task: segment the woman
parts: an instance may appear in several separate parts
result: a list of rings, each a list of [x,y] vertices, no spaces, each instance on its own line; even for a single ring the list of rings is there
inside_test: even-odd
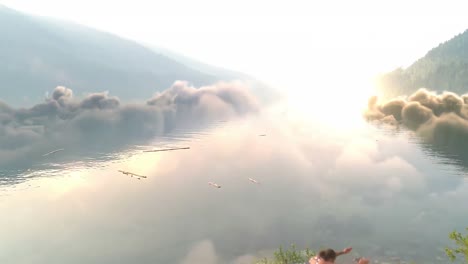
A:
[[[342,251],[338,252],[336,252],[332,249],[328,249],[320,251],[318,255],[314,257],[313,257],[309,260],[308,264],[334,264],[337,257],[344,254],[348,254],[353,249],[350,247],[346,248]],[[364,258],[360,258],[357,262],[359,263],[357,264],[369,264],[369,260]]]

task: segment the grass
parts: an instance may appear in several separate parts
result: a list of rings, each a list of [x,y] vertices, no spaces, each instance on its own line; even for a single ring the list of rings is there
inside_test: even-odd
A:
[[[454,242],[455,242],[456,247],[452,248],[447,247],[445,250],[446,254],[452,262],[456,260],[458,255],[464,258],[466,264],[467,262],[468,264],[468,234],[462,235],[460,232],[454,231],[449,234],[449,238]],[[468,228],[466,228],[466,231],[468,231]]]
[[[307,262],[310,258],[316,255],[315,252],[307,248],[304,250],[298,250],[295,244],[292,244],[289,248],[285,249],[281,247],[273,253],[273,258],[270,259],[265,257],[261,259],[254,262],[254,264],[290,264],[303,263]],[[463,258],[466,264],[468,264],[468,234],[464,234],[454,231],[449,234],[449,238],[454,242],[456,246],[452,248],[448,247],[445,250],[447,257],[453,262],[457,260],[457,257]],[[413,264],[415,262],[410,262]],[[465,229],[468,231],[468,228]]]
[[[308,261],[311,257],[315,256],[315,252],[307,248],[304,250],[298,250],[295,244],[292,244],[289,248],[285,249],[281,247],[276,251],[274,253],[272,259],[264,258],[256,261],[255,264],[285,264],[304,263]]]

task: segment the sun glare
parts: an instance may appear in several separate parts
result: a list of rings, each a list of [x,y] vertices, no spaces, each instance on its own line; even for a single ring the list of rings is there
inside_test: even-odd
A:
[[[323,122],[327,123],[341,129],[346,128],[352,128],[362,124],[362,114],[367,105],[368,98],[375,94],[370,78],[360,78],[361,75],[347,76],[336,74],[336,78],[322,78],[310,79],[307,85],[292,85],[291,89],[287,88],[287,99],[289,107],[295,110],[295,112],[307,118],[311,118]]]

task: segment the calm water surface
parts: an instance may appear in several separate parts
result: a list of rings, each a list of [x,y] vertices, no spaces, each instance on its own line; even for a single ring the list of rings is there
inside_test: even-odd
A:
[[[205,263],[251,263],[255,257],[268,255],[280,245],[295,243],[300,247],[310,246],[315,249],[326,247],[342,248],[351,245],[356,256],[368,256],[376,260],[398,263],[397,259],[422,263],[448,263],[442,249],[449,244],[448,233],[455,229],[461,230],[468,225],[468,188],[463,158],[437,151],[405,130],[373,125],[358,121],[351,127],[336,126],[324,120],[294,116],[290,113],[270,113],[260,116],[228,121],[220,121],[198,128],[176,130],[147,144],[127,147],[119,151],[79,153],[68,150],[38,159],[30,168],[0,170],[1,187],[0,198],[0,263]],[[183,147],[190,146],[189,150],[148,153],[142,151],[168,146]],[[121,174],[118,169],[149,176],[140,180]],[[213,188],[208,182],[218,183],[222,188]],[[250,183],[249,178],[257,180],[260,184]]]

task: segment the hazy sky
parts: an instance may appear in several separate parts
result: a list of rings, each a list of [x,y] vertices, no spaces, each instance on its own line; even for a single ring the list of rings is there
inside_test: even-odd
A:
[[[71,1],[44,0],[40,1],[20,0],[1,0],[5,5],[31,13],[61,18],[108,31],[143,42],[165,47],[210,63],[246,72],[281,85],[290,84],[292,79],[301,80],[311,78],[315,69],[324,80],[333,78],[337,72],[349,71],[350,76],[369,76],[377,72],[387,71],[399,66],[405,66],[422,56],[431,48],[465,30],[468,24],[468,18],[464,12],[467,8],[466,2],[450,0],[436,3],[432,1],[405,1],[401,0],[385,1],[360,0],[354,1],[252,1],[244,0],[230,1],[210,0],[188,1],[145,1],[141,0],[125,1],[93,1],[89,0]]]

